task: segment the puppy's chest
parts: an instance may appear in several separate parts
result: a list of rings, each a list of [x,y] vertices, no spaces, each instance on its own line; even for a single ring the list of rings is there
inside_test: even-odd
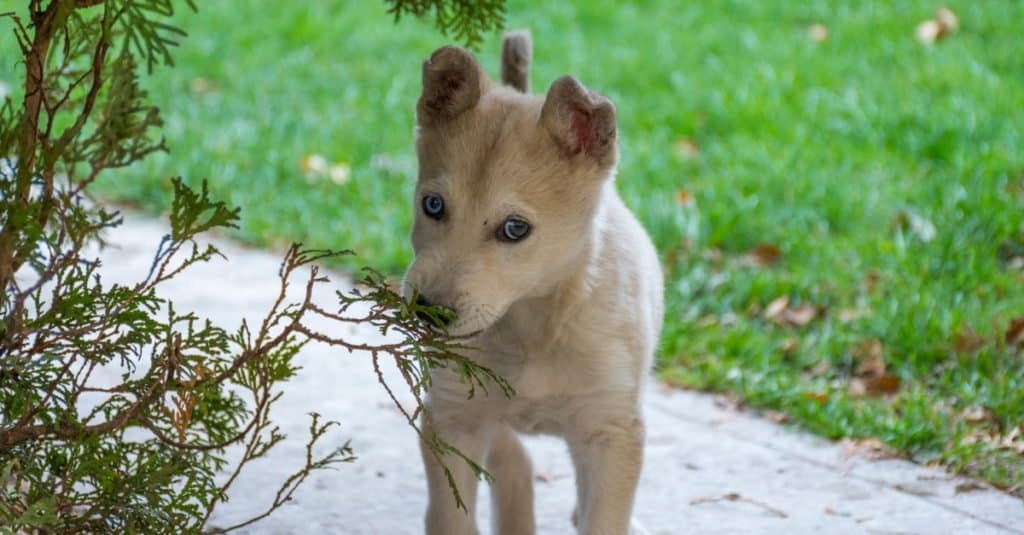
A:
[[[577,412],[577,407],[602,389],[599,370],[591,369],[594,359],[583,359],[577,351],[559,344],[553,344],[546,348],[518,347],[514,349],[502,349],[494,348],[485,355],[481,363],[491,368],[510,382],[517,393],[510,399],[502,398],[497,404],[497,411],[502,419],[520,432],[529,433],[561,434],[570,415]]]

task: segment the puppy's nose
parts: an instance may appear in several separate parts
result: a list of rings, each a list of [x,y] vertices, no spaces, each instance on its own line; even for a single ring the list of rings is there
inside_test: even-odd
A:
[[[419,319],[429,324],[439,327],[446,327],[450,322],[451,318],[448,316],[430,315],[423,311],[417,311],[416,314]],[[421,295],[417,295],[416,304],[425,307],[437,306],[435,304],[429,301]]]

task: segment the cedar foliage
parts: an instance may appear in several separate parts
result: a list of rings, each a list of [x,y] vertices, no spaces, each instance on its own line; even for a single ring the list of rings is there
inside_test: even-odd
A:
[[[293,357],[311,340],[366,354],[392,399],[395,386],[409,389],[419,402],[429,383],[429,369],[448,366],[464,376],[469,390],[494,386],[511,395],[506,382],[459,354],[467,348],[422,325],[416,313],[445,314],[406,303],[377,272],[366,270],[358,290],[336,296],[337,307],[329,311],[313,302],[318,290],[327,280],[316,263],[347,251],[313,251],[294,244],[282,260],[276,299],[260,321],[228,330],[159,298],[157,288],[191,266],[222,254],[201,240],[203,231],[234,226],[240,212],[174,178],[169,233],[154,248],[152,267],[143,279],[131,284],[105,284],[96,252],[104,231],[123,223],[117,212],[89,200],[88,189],[106,170],[127,166],[167,147],[159,137],[160,115],[138,83],[139,71],[172,66],[172,49],[186,33],[169,22],[178,7],[197,9],[191,0],[28,0],[27,9],[0,14],[12,20],[24,70],[20,102],[7,98],[0,106],[0,335],[0,533],[45,532],[189,533],[229,531],[262,519],[286,502],[312,471],[354,459],[346,442],[317,457],[313,448],[333,423],[311,412],[307,452],[264,513],[234,526],[210,528],[207,521],[241,471],[285,438],[273,421],[270,408],[281,398],[277,387],[297,373]],[[433,8],[438,27],[470,43],[501,23],[502,2],[388,2],[390,13],[423,15]],[[388,342],[369,344],[350,341],[310,327],[312,317],[327,318],[334,324],[366,323],[391,336]],[[388,385],[379,370],[384,359],[391,359],[401,372],[404,385]],[[440,458],[464,457],[435,436],[422,437]],[[228,447],[240,447],[242,458],[230,467],[224,453]],[[409,412],[395,401],[414,429],[423,404]],[[289,298],[288,288],[299,284],[300,298]],[[120,381],[97,381],[97,377],[120,376]]]

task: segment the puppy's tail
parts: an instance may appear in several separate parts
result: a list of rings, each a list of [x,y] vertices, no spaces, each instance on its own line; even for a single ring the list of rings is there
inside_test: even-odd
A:
[[[506,33],[503,37],[501,56],[501,80],[503,84],[510,86],[524,93],[529,92],[529,66],[532,55],[532,40],[528,30],[520,30]]]

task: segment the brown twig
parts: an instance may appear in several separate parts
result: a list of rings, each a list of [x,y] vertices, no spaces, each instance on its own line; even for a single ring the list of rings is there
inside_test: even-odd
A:
[[[721,495],[700,497],[694,499],[689,502],[691,506],[708,503],[723,501],[739,501],[751,504],[761,508],[767,512],[780,518],[785,518],[789,517],[786,513],[763,502],[743,496],[738,493],[729,493]]]

